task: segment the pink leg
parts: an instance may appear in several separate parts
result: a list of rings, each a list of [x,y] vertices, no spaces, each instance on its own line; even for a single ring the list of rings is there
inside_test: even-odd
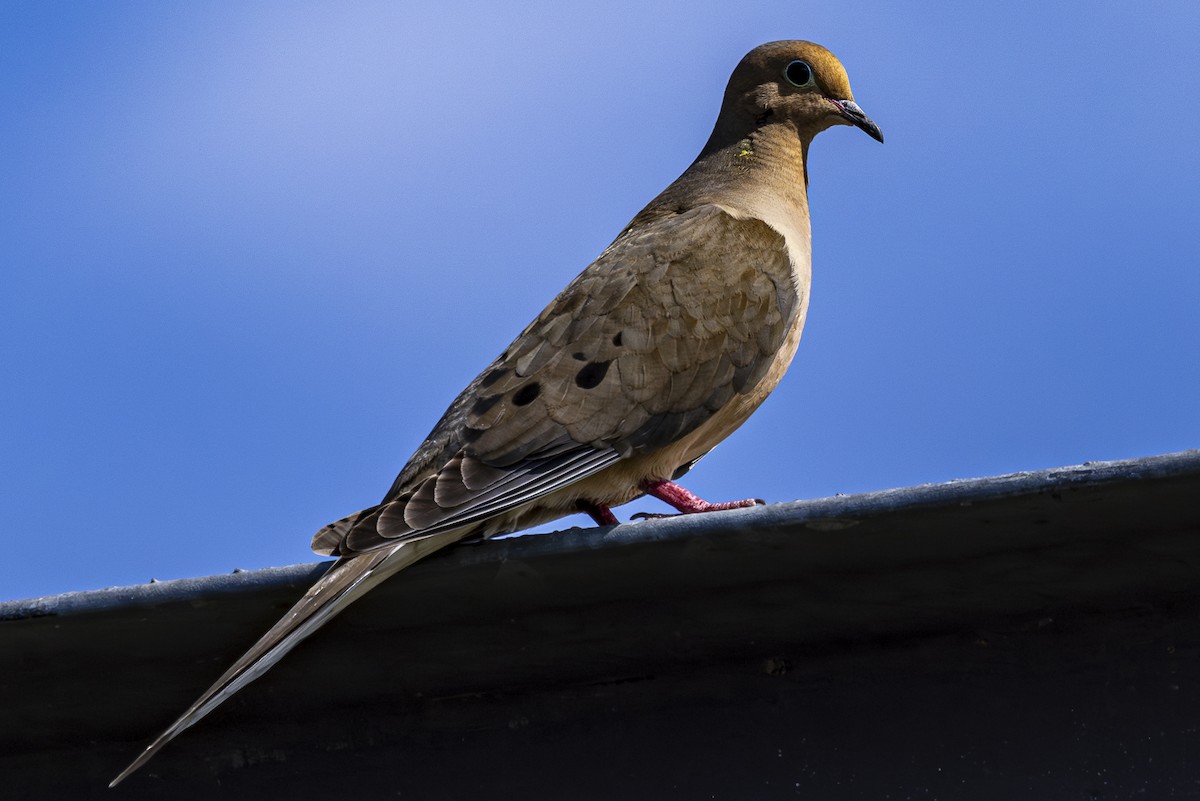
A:
[[[597,525],[603,526],[610,525],[617,525],[619,521],[609,507],[601,504],[581,499],[576,502],[577,509],[589,515]]]
[[[719,503],[711,503],[703,500],[683,487],[671,481],[663,480],[644,481],[640,487],[645,493],[670,505],[683,514],[698,513],[743,508],[766,504],[761,498]],[[651,517],[664,515],[649,515],[644,513],[638,516]]]

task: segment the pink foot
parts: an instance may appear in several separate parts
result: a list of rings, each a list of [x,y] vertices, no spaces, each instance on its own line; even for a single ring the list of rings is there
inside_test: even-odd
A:
[[[705,501],[674,482],[665,480],[644,481],[640,487],[645,493],[662,501],[675,508],[682,514],[690,514],[750,507],[765,504],[761,498],[719,503],[712,503]],[[672,515],[645,513],[637,513],[632,519],[667,517]]]
[[[598,526],[617,525],[619,521],[609,507],[601,504],[581,499],[576,502],[577,508],[591,517]]]

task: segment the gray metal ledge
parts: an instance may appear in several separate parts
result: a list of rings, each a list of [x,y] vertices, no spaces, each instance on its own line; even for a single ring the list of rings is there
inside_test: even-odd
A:
[[[479,546],[460,547],[437,556],[447,566],[466,566],[520,560],[601,548],[684,539],[698,536],[803,529],[818,531],[844,530],[868,519],[894,513],[910,513],[942,507],[966,506],[1006,498],[1037,498],[1113,484],[1180,478],[1187,480],[1200,475],[1200,449],[1173,454],[1120,461],[1091,462],[1080,465],[857,494],[781,503],[718,514],[650,520],[604,528],[572,529],[548,534],[508,537]],[[0,602],[0,621],[105,611],[130,605],[160,605],[238,593],[307,587],[333,562],[321,562],[210,576],[70,593],[31,599]]]
[[[263,797],[344,795],[459,798],[486,792],[492,798],[903,798],[1118,798],[1117,785],[1157,797],[1200,797],[1200,775],[1190,767],[1200,741],[1200,451],[774,505],[730,512],[512,538],[451,549],[411,568],[354,606],[114,792],[102,789],[109,778],[327,568],[321,563],[0,603],[0,767],[19,798]]]

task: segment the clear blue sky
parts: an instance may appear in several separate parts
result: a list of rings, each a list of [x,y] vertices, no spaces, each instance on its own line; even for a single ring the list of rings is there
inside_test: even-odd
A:
[[[580,12],[552,2],[481,10],[476,3],[5,3],[0,6],[0,449],[0,599],[310,561],[309,536],[325,522],[376,502],[451,399],[654,194],[686,167],[707,137],[729,72],[745,51],[766,40],[805,37],[829,46],[846,64],[859,103],[885,130],[885,146],[848,127],[823,133],[810,154],[815,280],[808,327],[792,370],[762,411],[691,473],[687,485],[706,498],[787,500],[1179,450],[1200,445],[1200,211],[1200,3],[1137,4],[689,2],[596,4]]]

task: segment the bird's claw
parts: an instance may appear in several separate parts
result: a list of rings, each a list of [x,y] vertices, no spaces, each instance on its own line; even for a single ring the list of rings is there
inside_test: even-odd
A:
[[[639,512],[630,516],[630,521],[657,519],[681,516],[681,514],[651,513],[649,512]]]

